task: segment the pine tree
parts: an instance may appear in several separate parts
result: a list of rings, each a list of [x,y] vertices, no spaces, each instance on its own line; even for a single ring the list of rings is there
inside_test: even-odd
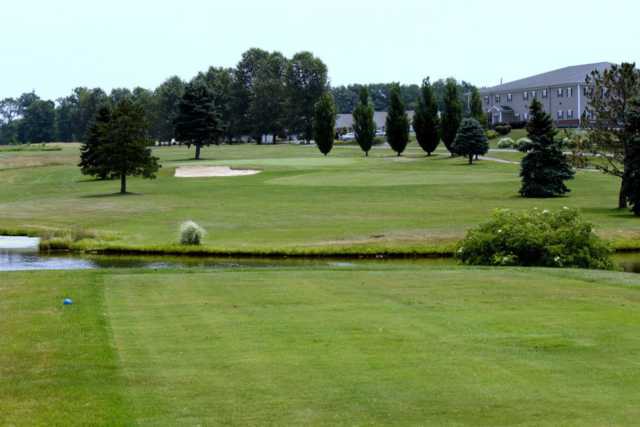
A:
[[[360,92],[359,101],[353,113],[355,139],[368,157],[368,153],[372,147],[374,142],[376,131],[376,125],[374,119],[374,108],[369,98],[369,94],[367,88],[363,86]]]
[[[462,121],[455,139],[451,147],[451,151],[456,154],[467,157],[470,165],[473,163],[474,156],[486,154],[489,148],[488,140],[483,128],[477,120],[472,118],[467,118]]]
[[[409,138],[409,129],[410,125],[401,96],[399,84],[392,84],[390,91],[390,98],[389,109],[386,121],[386,132],[387,140],[394,151],[400,156],[407,146]]]
[[[636,216],[640,216],[640,98],[634,98],[630,103],[630,110],[627,117],[627,123],[626,127],[629,133],[628,153],[627,151],[629,170],[624,171],[628,174],[626,178],[628,183],[628,187],[626,196],[628,201],[631,205],[632,210]]]
[[[89,128],[87,132],[86,142],[80,147],[81,159],[79,165],[82,174],[96,176],[100,179],[104,180],[109,178],[109,169],[105,157],[104,147],[108,141],[109,126],[111,122],[111,112],[110,108],[102,106],[98,111],[95,120]]]
[[[474,87],[471,92],[470,109],[470,113],[471,117],[475,119],[485,128],[487,127],[487,117],[483,110],[482,102],[479,90]]]
[[[89,174],[104,173],[108,178],[120,178],[120,193],[124,195],[127,191],[127,176],[141,176],[152,179],[159,168],[158,159],[153,156],[149,147],[151,143],[148,138],[148,126],[145,120],[145,112],[139,105],[135,105],[128,99],[123,99],[111,111],[101,109],[91,133],[92,140],[91,149],[95,155],[91,160],[93,162],[88,169],[82,169],[83,173]]]
[[[223,131],[221,127],[220,118],[214,103],[214,95],[203,82],[197,80],[188,84],[179,105],[179,111],[175,121],[175,134],[178,141],[185,143],[189,148],[192,144],[196,147],[195,160],[200,160],[200,155],[201,147],[213,144],[219,144]]]
[[[439,128],[440,124],[438,114],[437,102],[433,92],[433,89],[428,78],[423,81],[421,92],[421,96],[418,103],[413,120],[413,125],[418,143],[423,150],[430,156],[436,149],[440,142]]]
[[[336,108],[332,95],[328,92],[325,92],[320,98],[320,100],[315,104],[314,113],[314,120],[313,125],[315,142],[318,148],[325,156],[332,150],[334,142],[335,134]]]
[[[447,79],[446,83],[444,96],[443,100],[444,104],[444,108],[441,119],[442,139],[447,149],[453,154],[451,147],[457,134],[462,118],[462,105],[459,97],[457,84],[454,79]]]
[[[529,142],[520,147],[521,151],[527,153],[521,163],[521,171],[522,185],[520,193],[523,197],[553,197],[562,195],[570,191],[563,182],[573,178],[574,173],[569,164],[568,160],[561,150],[560,142],[555,140],[557,132],[549,115],[543,111],[542,105],[538,100],[534,100],[530,107],[530,120],[527,127]]]

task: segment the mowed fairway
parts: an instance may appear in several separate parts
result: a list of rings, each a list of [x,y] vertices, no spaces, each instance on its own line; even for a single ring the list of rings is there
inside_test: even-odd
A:
[[[443,151],[428,159],[413,143],[403,157],[397,159],[390,149],[375,148],[370,158],[364,158],[358,147],[338,146],[325,159],[314,146],[277,145],[273,146],[242,145],[211,147],[203,151],[204,161],[192,162],[193,151],[181,146],[154,149],[163,166],[157,180],[130,179],[129,188],[133,195],[117,196],[118,182],[98,182],[81,175],[77,167],[78,145],[64,145],[63,151],[43,152],[0,152],[0,227],[6,231],[27,230],[38,233],[54,230],[86,230],[97,233],[102,241],[85,242],[85,247],[165,247],[177,243],[177,228],[182,221],[193,219],[209,231],[204,248],[219,251],[326,253],[356,253],[381,251],[422,252],[449,247],[463,236],[466,230],[483,221],[497,208],[521,209],[575,207],[596,224],[597,232],[607,239],[637,243],[640,239],[640,222],[628,212],[615,210],[619,180],[594,172],[578,172],[576,180],[569,183],[572,193],[567,197],[548,200],[522,199],[517,194],[519,188],[518,165],[483,161],[468,167],[464,159],[452,159]],[[262,173],[252,176],[217,178],[175,178],[175,167],[193,164],[260,169]],[[515,153],[495,153],[499,157]]]
[[[412,264],[359,264],[353,267],[275,268],[212,271],[199,270],[148,272],[131,270],[111,271],[7,273],[0,283],[0,425],[419,425],[632,425],[640,418],[640,371],[637,357],[640,351],[640,277],[623,273],[567,270],[428,267]],[[62,307],[63,297],[73,297],[75,305]]]

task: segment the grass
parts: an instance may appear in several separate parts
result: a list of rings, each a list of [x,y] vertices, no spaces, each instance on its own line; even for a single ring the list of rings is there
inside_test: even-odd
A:
[[[596,225],[599,234],[625,248],[640,247],[640,222],[628,212],[616,210],[618,185],[617,179],[593,172],[578,172],[576,179],[568,184],[572,191],[568,197],[547,200],[518,198],[519,166],[483,161],[468,167],[462,159],[450,158],[442,148],[430,159],[412,142],[403,157],[397,159],[390,149],[377,146],[366,160],[357,146],[336,147],[326,159],[312,146],[270,146],[240,145],[213,147],[203,150],[204,160],[198,163],[260,169],[263,173],[253,176],[225,178],[178,179],[173,176],[175,167],[193,164],[193,151],[183,147],[166,147],[154,149],[163,166],[156,180],[130,179],[131,195],[119,196],[116,182],[98,181],[82,176],[78,169],[78,144],[60,144],[61,152],[0,152],[0,212],[2,232],[11,234],[24,233],[51,236],[52,247],[68,247],[84,250],[132,250],[146,252],[182,252],[188,250],[178,246],[178,224],[188,220],[194,220],[209,232],[200,250],[205,253],[337,254],[379,253],[412,254],[446,253],[472,227],[485,220],[495,208],[530,209],[534,207],[556,209],[566,206],[578,208]],[[520,153],[496,153],[489,155],[515,161]]]
[[[413,263],[371,264],[348,267],[278,268],[208,271],[109,271],[8,273],[0,283],[0,425],[427,425],[541,425],[592,426],[634,424],[640,415],[636,355],[639,350],[640,277],[621,273],[565,270],[428,267]],[[61,303],[64,297],[74,298],[75,305],[63,307]]]

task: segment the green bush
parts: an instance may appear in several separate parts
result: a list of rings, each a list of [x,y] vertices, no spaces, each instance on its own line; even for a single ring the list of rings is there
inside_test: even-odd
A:
[[[180,227],[180,243],[184,245],[200,245],[206,233],[206,231],[196,223],[192,221],[187,221],[182,223]]]
[[[512,129],[510,125],[505,123],[501,123],[494,126],[494,130],[500,135],[504,136],[508,135],[511,131]]]
[[[532,141],[528,138],[524,137],[519,139],[518,139],[517,143],[514,145],[518,150],[523,151],[525,146],[528,144],[530,144]]]
[[[497,132],[493,130],[487,130],[486,133],[487,138],[490,140],[495,139],[499,136]]]
[[[501,139],[500,139],[497,145],[497,148],[504,149],[515,148],[516,144],[514,140],[510,138],[503,138]]]
[[[515,212],[508,210],[497,210],[491,220],[470,231],[458,247],[456,255],[464,264],[502,266],[512,265],[527,266],[564,267],[601,269],[612,269],[611,251],[608,245],[593,233],[593,228],[591,224],[583,220],[577,210],[565,208],[555,212],[535,209],[524,212]]]

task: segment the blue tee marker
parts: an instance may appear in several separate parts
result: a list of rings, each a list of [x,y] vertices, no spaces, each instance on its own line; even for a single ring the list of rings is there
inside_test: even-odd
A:
[[[70,298],[66,298],[65,300],[64,298],[63,304],[65,305],[69,305],[73,304],[73,302]]]

